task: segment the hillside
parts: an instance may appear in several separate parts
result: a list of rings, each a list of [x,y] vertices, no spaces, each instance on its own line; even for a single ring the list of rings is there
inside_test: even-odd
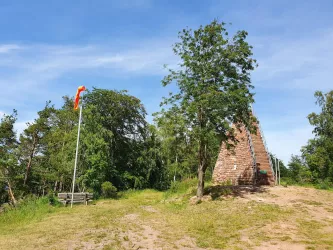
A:
[[[0,249],[222,249],[333,249],[333,192],[300,187],[272,187],[258,190],[254,192],[246,189],[221,197],[214,196],[215,200],[206,202],[196,205],[190,205],[188,201],[190,194],[177,195],[149,190],[125,193],[119,200],[101,200],[87,206],[81,205],[75,206],[72,210],[68,207],[51,207],[46,205],[32,215],[13,218],[15,214],[10,217],[10,212],[0,216]]]

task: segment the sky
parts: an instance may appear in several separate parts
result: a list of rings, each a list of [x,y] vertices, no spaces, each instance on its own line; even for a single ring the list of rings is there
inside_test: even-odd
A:
[[[162,66],[176,67],[180,60],[172,53],[172,46],[177,40],[177,32],[187,27],[195,29],[202,25],[208,24],[215,18],[228,23],[227,30],[232,34],[238,30],[245,30],[249,33],[248,41],[253,47],[254,56],[258,61],[259,66],[252,74],[252,82],[255,87],[255,99],[254,110],[260,122],[270,151],[287,164],[292,154],[298,154],[301,147],[312,137],[312,128],[307,121],[307,114],[319,110],[315,103],[314,93],[317,89],[326,92],[333,87],[332,77],[333,67],[333,0],[306,1],[306,0],[280,1],[255,0],[251,1],[233,0],[187,0],[179,1],[149,0],[39,1],[0,0],[0,114],[9,113],[15,108],[18,112],[17,132],[21,132],[25,127],[26,122],[31,122],[49,99],[59,108],[64,95],[74,95],[79,85],[84,85],[88,88],[127,89],[129,93],[141,99],[148,112],[147,120],[152,121],[152,113],[158,111],[160,100],[170,91],[161,85],[161,80],[166,73]]]

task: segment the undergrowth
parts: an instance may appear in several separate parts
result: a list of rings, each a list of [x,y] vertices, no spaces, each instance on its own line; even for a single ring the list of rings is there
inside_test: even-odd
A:
[[[0,216],[0,232],[3,227],[7,228],[10,225],[14,225],[42,218],[46,214],[52,213],[56,211],[60,204],[54,196],[47,196],[40,198],[33,196],[24,198],[26,199],[19,201],[15,207],[6,206],[4,210]]]
[[[286,187],[289,186],[297,186],[314,188],[322,190],[326,190],[333,191],[333,183],[328,180],[324,180],[311,183],[312,182],[297,182],[294,180],[290,178],[286,177],[282,178],[281,179],[281,185]]]

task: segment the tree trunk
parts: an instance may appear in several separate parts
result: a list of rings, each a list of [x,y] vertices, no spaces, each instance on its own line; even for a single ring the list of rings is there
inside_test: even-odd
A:
[[[206,158],[207,160],[206,147],[206,143],[203,135],[200,135],[199,145],[198,150],[198,163],[199,161],[198,168],[198,179],[197,196],[200,200],[203,196],[204,194],[204,184],[205,172],[207,168],[207,163]],[[201,106],[198,111],[197,117],[199,122],[200,122],[200,126],[201,132],[204,130],[206,122],[205,122],[203,110]]]
[[[32,149],[30,154],[29,159],[27,166],[25,175],[24,180],[24,185],[26,185],[28,177],[29,172],[31,168],[32,160],[34,156],[36,146],[37,142],[37,136],[35,133],[34,135]]]
[[[14,206],[15,206],[17,202],[14,196],[14,193],[13,192],[9,181],[7,181],[8,189],[8,193],[11,200]]]
[[[46,181],[44,178],[43,183],[42,195],[44,198],[45,194],[45,191]]]
[[[58,180],[57,179],[54,185],[54,190],[52,191],[56,192],[58,184]]]
[[[63,189],[63,175],[61,175],[60,177],[59,188],[58,190],[60,193]]]
[[[198,168],[198,183],[197,192],[197,196],[200,200],[203,197],[204,193],[204,180],[205,174],[203,165],[200,164]]]
[[[178,158],[176,153],[176,166],[174,174],[174,183],[176,181],[176,177],[178,164]]]

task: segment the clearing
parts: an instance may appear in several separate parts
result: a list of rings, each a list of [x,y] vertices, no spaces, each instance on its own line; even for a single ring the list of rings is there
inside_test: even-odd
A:
[[[170,194],[150,190],[127,192],[118,200],[101,200],[87,206],[81,205],[71,207],[48,207],[46,212],[40,215],[38,211],[32,216],[16,220],[5,214],[8,221],[0,220],[0,249],[155,249],[300,249],[333,249],[333,192],[301,187],[266,187],[255,190],[248,188],[225,192],[214,188],[207,189],[215,200],[191,206],[188,202],[192,189],[185,194]],[[218,196],[223,192],[225,196]]]

